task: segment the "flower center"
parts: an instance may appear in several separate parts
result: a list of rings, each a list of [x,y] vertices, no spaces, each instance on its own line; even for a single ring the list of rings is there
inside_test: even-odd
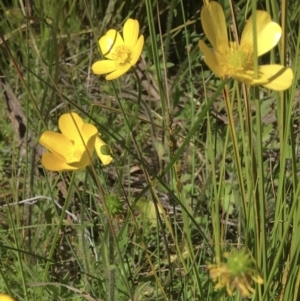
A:
[[[239,73],[246,73],[253,72],[253,54],[251,50],[244,47],[242,48],[238,46],[236,42],[230,42],[224,58],[224,65],[223,67],[225,72],[224,73],[228,76],[233,76],[238,74]]]
[[[117,47],[116,48],[113,54],[112,53],[113,58],[120,66],[124,66],[128,64],[130,64],[132,55],[131,51],[128,47],[124,45],[121,45]]]
[[[85,145],[78,145],[74,144],[74,146],[70,150],[67,155],[66,162],[67,164],[78,163],[82,160],[82,156],[86,150],[84,146]]]

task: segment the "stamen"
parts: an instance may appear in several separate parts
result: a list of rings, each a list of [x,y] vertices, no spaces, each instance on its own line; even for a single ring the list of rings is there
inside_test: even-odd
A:
[[[231,76],[235,76],[239,73],[247,74],[249,71],[253,71],[253,53],[247,49],[242,49],[234,42],[230,42],[229,46],[224,53],[224,58],[222,59],[223,63],[224,74],[225,74],[230,77]]]
[[[112,55],[114,60],[121,66],[126,66],[124,65],[130,64],[132,54],[130,49],[124,45],[121,45],[117,47]]]

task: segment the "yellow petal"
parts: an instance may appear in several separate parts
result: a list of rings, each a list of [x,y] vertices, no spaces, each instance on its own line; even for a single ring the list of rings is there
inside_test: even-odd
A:
[[[199,44],[199,47],[204,56],[204,60],[205,62],[208,66],[217,76],[222,77],[224,76],[224,72],[222,70],[221,66],[220,66],[215,53],[214,53],[201,39],[198,44]]]
[[[82,119],[77,113],[73,112],[72,113],[68,113],[61,115],[58,122],[59,128],[63,135],[69,139],[73,141],[82,141],[81,134],[80,135],[81,129],[84,123]]]
[[[45,131],[41,136],[39,140],[39,143],[46,148],[62,161],[65,161],[70,151],[73,147],[73,143],[63,135],[62,134],[50,131]]]
[[[48,153],[43,154],[42,159],[42,164],[47,170],[54,171],[65,171],[78,170],[78,168],[71,166],[67,164],[63,161],[53,154],[48,152]]]
[[[102,154],[101,149],[101,147],[107,145],[101,138],[97,137],[96,140],[95,146],[96,152],[103,165],[107,165],[111,163],[112,159],[112,157],[110,155]]]
[[[0,294],[0,301],[15,301],[13,298],[8,295],[4,294]]]
[[[95,141],[98,134],[98,130],[97,129],[94,125],[88,123],[84,123],[81,130],[82,137],[79,141],[75,141],[73,148],[69,153],[67,157],[66,158],[66,163],[72,166],[79,168],[84,168],[91,163],[91,159],[94,149],[95,145]]]
[[[246,73],[237,73],[232,76],[235,80],[239,81],[247,85],[254,85],[252,86],[262,85],[266,84],[268,81],[264,78],[262,78],[254,79],[254,70],[251,74],[244,72]]]
[[[95,62],[92,66],[92,70],[94,73],[99,75],[109,73],[115,71],[118,67],[116,61],[110,60],[103,60]]]
[[[129,64],[127,64],[123,66],[120,66],[113,72],[109,74],[105,77],[107,81],[108,80],[113,80],[119,77],[128,71],[131,67],[131,65]]]
[[[89,152],[92,153],[95,145],[95,141],[98,134],[98,132],[97,128],[93,125],[88,123],[84,123],[82,127],[82,136],[86,147]]]
[[[277,65],[273,64],[275,65],[267,65],[259,66],[259,76],[263,78],[268,80],[268,83],[262,85],[269,89],[277,91],[282,91],[287,89],[291,86],[293,79],[293,72],[291,68],[285,67],[281,65]]]
[[[66,113],[68,114],[63,114],[59,119],[59,127],[63,135],[72,141],[74,141],[74,144],[81,145],[85,144],[87,145],[89,140],[93,137],[95,138],[98,133],[98,132],[97,128],[93,125],[88,123],[84,123],[82,119],[79,115],[75,113],[70,113],[72,114]]]
[[[74,146],[73,151],[73,152],[69,154],[65,163],[77,169],[84,169],[86,166],[91,164],[91,156],[92,154],[87,151],[85,147],[81,146]]]
[[[139,30],[139,24],[137,20],[132,19],[128,19],[125,23],[123,29],[123,36],[125,45],[129,48],[130,48],[134,47],[137,42],[138,38]]]
[[[141,35],[138,40],[134,47],[132,49],[132,55],[130,63],[133,67],[137,62],[141,55],[144,43],[144,37],[145,36]]]
[[[211,1],[210,3],[201,10],[201,21],[204,32],[206,36],[214,48],[219,51],[224,47],[228,46],[228,39],[226,23],[225,16],[221,5],[215,1]]]
[[[102,53],[105,57],[109,59],[113,59],[113,53],[118,46],[124,45],[124,43],[123,39],[120,34],[120,33],[113,29],[112,29],[108,31],[107,32],[104,36],[100,38],[99,43],[100,48]]]
[[[269,51],[276,46],[281,36],[282,31],[280,25],[276,23],[271,21],[270,15],[265,11],[259,11],[259,9],[256,13],[256,20],[257,24],[256,27],[257,31],[256,35],[257,41],[257,51],[258,57]],[[251,16],[247,22],[245,27],[242,33],[241,42],[241,48],[253,49],[253,17]]]

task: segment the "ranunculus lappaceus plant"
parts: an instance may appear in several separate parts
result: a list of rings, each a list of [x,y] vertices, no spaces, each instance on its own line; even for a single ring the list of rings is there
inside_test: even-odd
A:
[[[100,48],[103,55],[106,59],[95,62],[92,66],[92,70],[96,75],[109,74],[106,76],[106,80],[112,80],[117,78],[127,72],[130,68],[136,64],[141,54],[143,48],[144,42],[144,35],[137,36],[139,35],[139,24],[137,20],[132,19],[128,19],[125,23],[123,27],[123,38],[120,33],[113,29],[108,30],[104,36],[100,38],[99,43]]]
[[[199,46],[204,56],[204,61],[215,74],[222,78],[227,78],[231,77],[248,85],[261,85],[273,90],[281,91],[289,88],[293,79],[293,73],[291,68],[276,64],[262,65],[258,66],[258,77],[255,79],[254,62],[254,47],[253,38],[256,37],[257,41],[257,55],[258,57],[266,53],[276,46],[281,36],[282,31],[280,25],[272,21],[270,15],[265,11],[256,10],[256,32],[254,36],[253,32],[254,28],[253,24],[254,20],[253,16],[250,17],[246,24],[242,33],[240,44],[236,42],[228,40],[228,37],[224,12],[220,4],[214,1],[212,1],[201,10],[201,21],[204,32],[207,38],[215,50],[211,50],[201,39],[199,42]]]
[[[42,163],[45,168],[51,171],[61,171],[82,170],[88,165],[90,165],[90,159],[95,148],[98,156],[103,164],[106,165],[112,161],[112,157],[109,155],[101,152],[101,148],[107,146],[99,137],[99,133],[97,129],[94,125],[84,122],[80,116],[76,113],[72,112],[73,113],[67,113],[60,116],[58,124],[61,133],[50,131],[45,131],[41,136],[38,142],[50,151],[45,153],[42,155]]]

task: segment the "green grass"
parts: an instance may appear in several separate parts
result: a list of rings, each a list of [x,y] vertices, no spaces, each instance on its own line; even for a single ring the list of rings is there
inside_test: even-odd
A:
[[[273,92],[261,87],[242,88],[241,84],[232,80],[224,82],[213,75],[202,59],[198,44],[199,39],[205,39],[199,17],[203,3],[179,0],[159,1],[97,1],[71,0],[33,1],[26,14],[32,17],[22,21],[4,17],[8,8],[20,8],[19,1],[13,0],[10,4],[0,3],[2,15],[0,26],[5,42],[1,42],[1,77],[2,81],[0,114],[0,292],[8,293],[17,300],[245,300],[237,291],[230,297],[225,289],[216,290],[209,273],[210,265],[226,261],[226,252],[233,255],[236,250],[246,250],[253,264],[249,269],[263,278],[264,285],[251,284],[255,291],[250,300],[298,300],[300,211],[299,202],[299,84],[299,4],[273,0],[257,2],[257,9],[267,9],[275,22],[286,23],[286,29],[278,45],[261,59],[265,63],[286,63],[294,69],[293,85],[283,93]],[[92,166],[83,171],[55,173],[43,169],[40,160],[43,149],[37,144],[41,133],[47,129],[57,131],[58,116],[73,110],[98,128],[104,141],[110,145],[114,158],[113,164],[103,167],[96,158]],[[138,19],[145,41],[142,57],[137,67],[111,83],[92,73],[91,66],[100,56],[97,41],[110,27],[119,30],[129,17]],[[254,3],[241,0],[235,3],[237,26],[240,33]],[[230,0],[220,2],[225,10],[227,25],[231,25]],[[16,107],[7,109],[7,95]]]

